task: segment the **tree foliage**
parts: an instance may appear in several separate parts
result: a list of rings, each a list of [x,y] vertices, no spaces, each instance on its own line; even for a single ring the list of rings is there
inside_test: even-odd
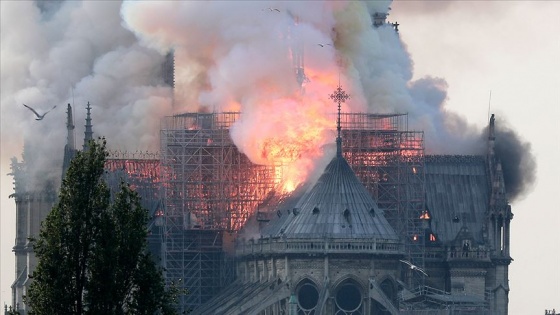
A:
[[[166,291],[162,275],[147,252],[147,211],[141,207],[139,196],[123,181],[113,199],[103,176],[107,153],[105,140],[90,142],[89,150],[85,152],[78,152],[64,177],[58,201],[43,223],[39,237],[35,242],[34,249],[38,262],[26,300],[33,314],[173,314],[171,291]]]

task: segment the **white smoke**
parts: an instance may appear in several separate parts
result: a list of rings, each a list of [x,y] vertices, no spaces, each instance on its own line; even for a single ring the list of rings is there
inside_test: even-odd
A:
[[[140,45],[133,33],[123,27],[120,15],[121,2],[115,1],[49,1],[45,2],[17,1],[2,1],[1,48],[2,61],[1,88],[3,166],[10,156],[21,150],[24,138],[28,149],[26,159],[35,161],[28,165],[35,169],[52,170],[54,177],[60,177],[60,167],[56,167],[62,158],[61,153],[66,140],[66,103],[73,104],[76,129],[76,147],[81,149],[83,136],[87,101],[91,103],[95,137],[107,136],[111,148],[125,150],[143,149],[157,151],[159,146],[158,140],[159,118],[171,112],[172,89],[163,86],[161,75],[162,54]],[[57,107],[40,121],[36,121],[32,112],[22,106],[23,102],[42,113],[56,105]],[[41,157],[34,159],[34,155]]]
[[[426,148],[429,153],[480,153],[478,133],[461,117],[445,109],[447,83],[443,79],[427,77],[412,82],[413,63],[398,35],[389,24],[373,29],[371,15],[377,12],[388,13],[391,2],[274,1],[221,2],[175,1],[93,1],[39,2],[39,7],[33,2],[2,2],[2,146],[12,143],[21,146],[22,137],[45,152],[40,154],[58,159],[65,140],[64,111],[66,103],[74,103],[77,146],[81,145],[86,102],[91,102],[95,136],[107,136],[111,147],[124,150],[157,149],[160,117],[172,114],[172,98],[175,112],[201,110],[239,110],[246,114],[233,129],[233,137],[241,151],[247,150],[256,134],[268,132],[272,135],[286,126],[301,124],[301,119],[311,112],[321,114],[334,112],[335,106],[328,96],[339,82],[352,97],[343,109],[376,113],[409,113],[410,129],[425,131]],[[164,56],[170,49],[175,53],[175,93],[162,85],[160,69]],[[309,83],[305,83],[305,93],[300,94],[290,54],[301,48]],[[57,104],[57,108],[41,121],[35,121],[22,102],[43,111]],[[332,142],[330,135],[318,134],[320,145]],[[317,121],[318,125],[331,124],[327,121]],[[287,119],[279,116],[288,111]]]
[[[248,1],[244,2],[171,2],[163,4],[152,2],[124,2],[122,16],[128,28],[135,32],[144,45],[164,52],[174,48],[176,60],[176,104],[186,110],[196,110],[201,107],[211,110],[240,110],[247,116],[234,129],[234,139],[241,150],[252,144],[250,140],[267,116],[272,125],[278,118],[277,111],[287,111],[275,105],[280,99],[292,98],[298,87],[289,54],[298,44],[303,47],[305,66],[310,81],[305,87],[304,103],[320,102],[322,112],[333,112],[336,108],[327,97],[338,82],[323,82],[320,75],[314,76],[315,71],[330,72],[333,77],[339,76],[344,88],[353,96],[345,110],[379,113],[409,113],[410,129],[425,131],[426,146],[429,153],[452,153],[456,154],[479,153],[477,132],[461,117],[445,110],[447,83],[441,78],[424,78],[411,82],[413,64],[405,47],[392,27],[388,25],[373,29],[371,16],[376,12],[387,13],[391,1],[353,2],[312,1],[308,2]]]
[[[86,103],[91,102],[95,136],[106,136],[111,149],[158,151],[159,119],[174,112],[201,110],[241,110],[246,115],[234,129],[236,142],[242,151],[247,150],[252,136],[268,132],[272,135],[291,126],[301,127],[298,122],[310,112],[331,113],[336,109],[328,97],[339,82],[352,97],[343,109],[376,113],[409,113],[410,129],[424,130],[427,153],[480,154],[481,141],[472,127],[461,117],[445,109],[447,84],[444,79],[427,77],[412,82],[413,63],[398,34],[388,25],[372,29],[371,14],[389,12],[390,1],[347,2],[343,1],[144,1],[122,3],[118,1],[38,1],[0,1],[0,69],[0,122],[1,164],[2,176],[9,172],[9,159],[20,152],[25,138],[27,145],[25,160],[36,178],[60,178],[61,153],[66,140],[66,103],[74,104],[76,147],[82,146]],[[305,70],[310,82],[305,85],[305,102],[300,98],[290,53],[296,47],[303,48]],[[160,69],[165,55],[171,48],[175,51],[175,91],[163,85]],[[534,165],[528,145],[522,141],[509,141],[523,150],[511,149],[505,153],[516,152],[527,156],[505,164]],[[42,121],[35,121],[33,114],[21,105],[27,104],[42,112],[57,105]],[[510,183],[520,178],[519,168],[512,167],[513,176],[504,165]],[[533,184],[524,182],[511,188],[517,194]],[[2,185],[3,199],[12,193],[11,186]],[[286,111],[279,103],[288,104],[289,119],[277,117]],[[263,124],[269,127],[276,123],[279,127],[273,130],[254,128]],[[323,134],[320,142],[332,145],[333,139]],[[320,120],[307,122],[323,125],[330,122]],[[309,161],[299,161],[300,165],[307,165]]]

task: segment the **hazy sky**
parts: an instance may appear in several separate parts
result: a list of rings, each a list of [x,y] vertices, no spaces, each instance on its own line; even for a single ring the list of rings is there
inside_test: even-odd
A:
[[[464,116],[472,123],[482,126],[487,123],[489,96],[491,90],[491,112],[504,117],[525,140],[530,142],[537,161],[537,182],[532,192],[525,199],[511,204],[514,215],[511,225],[511,254],[514,260],[510,266],[509,315],[540,314],[546,309],[560,309],[560,239],[557,234],[560,229],[560,206],[556,200],[560,187],[560,130],[558,120],[560,113],[560,1],[431,1],[398,1],[393,3],[389,19],[400,23],[400,33],[415,63],[414,73],[417,78],[426,75],[442,77],[448,82],[448,97],[447,108]]]
[[[511,205],[514,216],[511,228],[511,254],[514,260],[510,267],[510,315],[541,314],[545,309],[560,308],[560,271],[556,268],[560,261],[560,241],[558,235],[560,224],[560,207],[554,197],[558,195],[560,184],[560,129],[558,123],[560,100],[560,1],[554,1],[430,1],[397,1],[392,4],[389,19],[392,23],[398,20],[400,34],[414,62],[414,80],[426,76],[443,78],[447,83],[446,111],[464,116],[469,123],[481,127],[487,125],[489,100],[491,112],[505,119],[531,146],[537,161],[537,181],[531,193]],[[21,155],[21,146],[10,146],[2,137],[1,150],[2,162],[0,170],[1,187],[0,236],[0,301],[9,303],[11,296],[10,286],[14,278],[14,257],[11,251],[15,237],[15,207],[13,199],[6,198],[13,190],[6,157]],[[2,133],[7,134],[8,121],[14,119],[3,101],[0,116]],[[7,61],[2,59],[3,71]],[[8,33],[2,30],[3,38]]]

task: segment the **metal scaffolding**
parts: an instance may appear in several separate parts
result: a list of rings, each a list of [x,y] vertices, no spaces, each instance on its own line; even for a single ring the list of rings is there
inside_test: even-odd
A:
[[[385,115],[375,114],[347,113],[341,116],[343,146],[344,156],[360,180],[371,193],[389,222],[405,242],[408,259],[418,266],[424,267],[425,245],[422,215],[425,210],[425,200],[424,143],[423,132],[408,131],[408,116],[404,114],[389,114]],[[414,285],[422,284],[422,278],[411,279],[416,274],[410,273],[404,276]]]
[[[179,300],[180,311],[198,307],[219,291],[224,285],[233,279],[231,260],[225,253],[232,243],[225,237],[242,228],[245,222],[272,193],[281,176],[276,166],[255,165],[243,154],[238,151],[231,139],[229,129],[241,114],[237,112],[218,113],[188,113],[164,118],[160,132],[161,152],[162,203],[164,207],[162,257],[168,284],[180,284],[190,292]],[[342,113],[341,120],[344,156],[362,182],[372,194],[397,232],[405,239],[410,259],[417,265],[424,266],[424,252],[421,216],[424,209],[424,154],[423,133],[408,131],[407,115],[387,115]]]
[[[223,242],[224,233],[239,230],[252,213],[273,189],[279,178],[274,166],[255,165],[243,154],[237,150],[230,137],[229,128],[239,117],[240,113],[190,113],[164,118],[160,134],[165,213],[164,236],[164,264],[168,283],[181,283],[190,293],[180,297],[179,305],[181,311],[199,306],[220,290],[226,281],[233,279],[233,273],[223,271],[234,268],[225,268],[230,262],[222,247],[228,247]]]

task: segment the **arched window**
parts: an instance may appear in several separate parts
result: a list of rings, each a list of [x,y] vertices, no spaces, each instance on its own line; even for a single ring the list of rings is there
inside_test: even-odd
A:
[[[317,307],[319,300],[319,292],[316,285],[312,281],[308,279],[303,279],[298,285],[296,291],[297,295],[298,309],[298,315],[315,315],[316,313],[315,311]]]
[[[362,292],[358,284],[351,280],[347,280],[339,285],[336,290],[335,297],[336,315],[360,315],[364,314],[363,309],[363,297]]]

